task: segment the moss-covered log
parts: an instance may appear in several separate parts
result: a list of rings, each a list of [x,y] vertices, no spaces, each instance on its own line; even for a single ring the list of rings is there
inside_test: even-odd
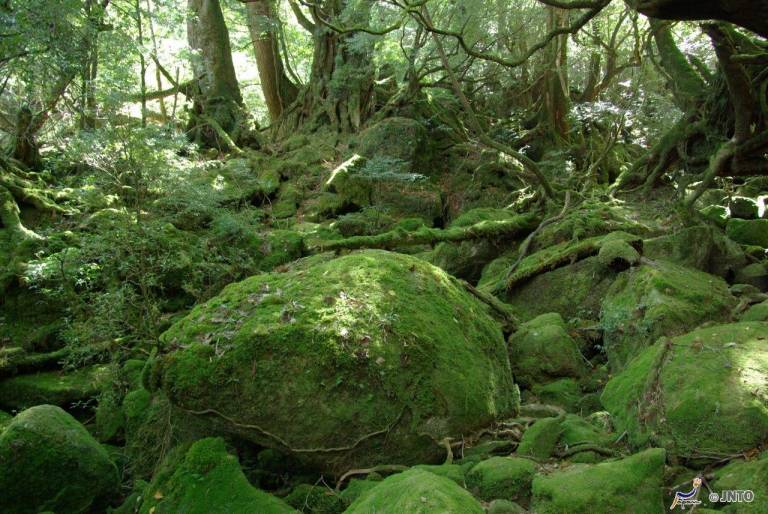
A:
[[[458,242],[476,239],[487,239],[514,238],[527,233],[536,228],[539,218],[534,214],[528,213],[509,220],[495,221],[483,221],[468,227],[453,227],[445,229],[436,229],[423,227],[413,231],[398,229],[372,236],[359,236],[333,241],[320,241],[310,246],[310,252],[315,253],[330,251],[364,249],[392,249],[400,247],[418,245],[432,245],[442,242]]]
[[[619,240],[627,243],[638,251],[642,250],[642,238],[623,232],[614,232],[605,236],[590,238],[574,244],[567,244],[554,246],[525,258],[509,277],[503,283],[503,287],[508,291],[517,285],[538,275],[575,262],[584,258],[597,255],[605,243]]]

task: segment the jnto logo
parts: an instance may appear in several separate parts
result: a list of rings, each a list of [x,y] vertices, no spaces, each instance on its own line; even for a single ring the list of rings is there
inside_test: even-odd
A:
[[[673,510],[679,505],[681,510],[685,510],[686,506],[693,506],[701,504],[701,501],[697,500],[699,491],[702,484],[702,477],[696,477],[693,481],[693,487],[691,491],[685,492],[675,492],[675,496],[669,510]]]

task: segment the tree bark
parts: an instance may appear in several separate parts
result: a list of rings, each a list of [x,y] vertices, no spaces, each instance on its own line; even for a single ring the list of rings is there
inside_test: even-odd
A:
[[[219,0],[188,0],[188,10],[187,33],[189,45],[193,52],[192,67],[197,90],[193,96],[193,115],[190,121],[190,136],[196,141],[205,146],[229,151],[228,145],[219,137],[218,132],[209,121],[213,120],[218,126],[225,131],[236,144],[249,144],[253,136],[243,104],[242,98],[233,63],[228,30],[225,23]]]
[[[354,33],[341,33],[329,27],[352,0],[324,0],[322,7],[312,6],[314,50],[310,81],[307,87],[300,93],[295,112],[284,118],[279,131],[281,135],[286,135],[297,129],[312,130],[325,126],[329,126],[339,132],[347,133],[359,130],[375,109],[374,72],[370,57],[374,43],[353,37]],[[354,12],[345,12],[346,23],[367,26],[370,15],[371,0],[355,2]]]
[[[275,29],[279,21],[274,13],[273,0],[257,0],[246,3],[246,15],[248,27],[254,48],[261,86],[270,117],[273,122],[277,120],[285,109],[289,105],[297,98],[298,90],[296,86],[287,76],[278,45],[278,36]]]

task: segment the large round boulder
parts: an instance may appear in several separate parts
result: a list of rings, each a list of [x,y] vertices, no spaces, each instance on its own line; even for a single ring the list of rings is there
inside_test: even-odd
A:
[[[48,511],[65,514],[97,511],[111,495],[116,494],[119,482],[117,468],[111,461],[105,449],[99,445],[81,424],[59,407],[48,405],[39,405],[26,410],[17,415],[0,434],[0,512],[24,514]]]
[[[612,415],[618,433],[626,432],[630,442],[639,447],[649,443],[667,448],[669,454],[693,462],[718,460],[724,455],[738,454],[765,444],[768,438],[768,322],[742,322],[703,328],[672,339],[663,339],[641,353],[626,368],[607,383],[600,400]]]
[[[446,437],[458,438],[503,417],[516,414],[520,396],[512,377],[501,328],[487,313],[487,307],[445,272],[417,258],[383,251],[362,251],[332,260],[296,267],[288,272],[259,275],[226,287],[220,295],[197,307],[162,336],[166,354],[159,358],[153,372],[155,387],[160,386],[173,404],[210,422],[214,433],[229,432],[258,444],[293,454],[306,464],[333,471],[381,463],[412,464],[439,460],[446,450],[438,443]]]

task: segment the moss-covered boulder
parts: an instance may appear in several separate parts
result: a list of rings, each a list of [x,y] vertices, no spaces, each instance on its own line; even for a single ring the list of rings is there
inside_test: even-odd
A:
[[[468,489],[477,497],[484,501],[491,501],[495,499],[504,499],[516,501],[529,496],[531,483],[538,467],[532,460],[518,457],[493,457],[474,465],[467,474],[466,480]]]
[[[655,260],[665,260],[686,267],[693,268],[722,277],[727,280],[732,280],[738,270],[745,266],[747,262],[746,256],[739,245],[723,235],[722,231],[708,225],[699,225],[682,229],[676,232],[645,240],[643,247],[643,255],[647,258]]]
[[[577,412],[584,396],[578,383],[573,378],[564,378],[545,384],[535,384],[532,388],[533,393],[541,403],[559,406],[569,412]]]
[[[380,463],[424,464],[444,457],[444,449],[434,442],[449,436],[458,437],[516,412],[519,401],[500,328],[489,316],[485,306],[443,271],[417,258],[381,251],[363,251],[283,273],[259,275],[227,287],[219,296],[201,305],[162,336],[167,354],[158,359],[155,375],[170,401],[183,409],[208,413],[202,417],[217,431],[235,433],[258,444],[293,454],[305,463],[336,471]]]
[[[662,488],[665,458],[665,452],[661,449],[651,449],[620,460],[605,462],[593,465],[577,464],[547,475],[538,475],[534,478],[532,488],[533,495],[532,510],[538,514],[582,514],[622,512],[640,514],[656,514],[664,511]]]
[[[40,405],[26,410],[17,415],[0,434],[0,512],[24,514],[51,511],[64,514],[97,511],[116,492],[119,483],[117,468],[110,460],[108,454],[74,418],[58,407],[49,405]]]
[[[367,158],[386,157],[410,163],[416,162],[425,145],[426,129],[423,124],[416,120],[402,117],[390,117],[379,122],[361,132],[357,139],[356,151]]]
[[[434,264],[455,276],[474,283],[478,281],[485,266],[505,251],[506,247],[501,239],[480,239],[472,241],[467,241],[460,243],[441,243],[436,246],[429,259]],[[504,221],[509,220],[516,216],[515,212],[505,209],[478,208],[466,212],[451,222],[450,227],[467,227],[485,221]]]
[[[740,244],[759,246],[764,248],[768,247],[768,219],[744,220],[745,219],[731,218],[726,225],[726,233],[728,237]]]
[[[537,458],[538,459],[546,459],[552,456],[563,432],[562,423],[564,419],[564,414],[556,417],[547,417],[538,420],[525,431],[516,452],[517,455]]]
[[[738,270],[735,277],[735,282],[742,284],[746,284],[753,285],[761,291],[764,291],[768,290],[768,267],[762,263],[753,263]]]
[[[369,514],[373,513],[386,514],[439,514],[446,513],[483,514],[484,510],[479,502],[468,492],[449,479],[421,470],[413,469],[389,477],[369,491],[363,494],[347,509],[346,514]]]
[[[741,196],[735,196],[730,199],[728,206],[732,217],[751,220],[759,218],[759,204],[755,199]]]
[[[599,261],[597,255],[535,276],[523,283],[517,285],[511,290],[504,293],[502,298],[511,305],[522,320],[530,320],[542,314],[557,312],[565,319],[577,318],[595,320],[599,318],[601,301],[615,279],[615,272],[605,268]],[[501,257],[488,265],[478,285],[483,290],[493,290],[505,276],[508,266],[513,262]],[[497,261],[501,261],[502,266],[496,266]]]
[[[601,400],[613,417],[617,432],[627,432],[630,441],[639,447],[649,442],[666,448],[672,454],[694,460],[713,455],[740,453],[765,443],[768,438],[768,324],[754,321],[705,327],[676,338],[661,340],[631,361],[624,371],[612,378],[605,387]]]
[[[297,512],[281,500],[251,486],[241,469],[236,457],[227,452],[224,441],[219,438],[205,438],[192,445],[176,468],[172,471],[159,472],[145,492],[140,514],[174,514],[182,512],[190,514],[231,513],[243,513],[284,514]]]
[[[633,357],[661,336],[675,336],[686,332],[706,321],[728,320],[736,301],[729,291],[726,283],[718,277],[663,261],[650,261],[620,275],[611,287],[602,304],[600,318],[603,329],[603,340],[606,353],[613,369],[620,369]]]
[[[577,344],[567,331],[567,327],[561,315],[557,313],[548,313],[539,316],[528,322],[522,324],[516,332],[509,337],[509,354],[513,373],[517,382],[526,386],[542,383],[550,382],[556,379],[566,377],[580,377],[585,371],[585,364]]]
[[[0,381],[0,406],[17,410],[42,404],[50,404],[65,407],[97,397],[109,374],[107,366],[96,365],[71,372],[51,371],[17,376]]]
[[[735,490],[740,491],[749,490],[754,493],[754,501],[742,503],[732,503],[724,507],[721,512],[737,514],[747,514],[761,512],[768,512],[768,452],[764,452],[761,456],[748,461],[738,460],[732,462],[716,472],[714,482],[710,484],[712,490],[719,492],[726,490]]]
[[[717,205],[710,205],[705,207],[699,211],[704,218],[716,226],[724,229],[726,227],[729,217],[729,211],[725,206]]]
[[[768,300],[755,304],[749,307],[740,317],[740,321],[768,321]]]

